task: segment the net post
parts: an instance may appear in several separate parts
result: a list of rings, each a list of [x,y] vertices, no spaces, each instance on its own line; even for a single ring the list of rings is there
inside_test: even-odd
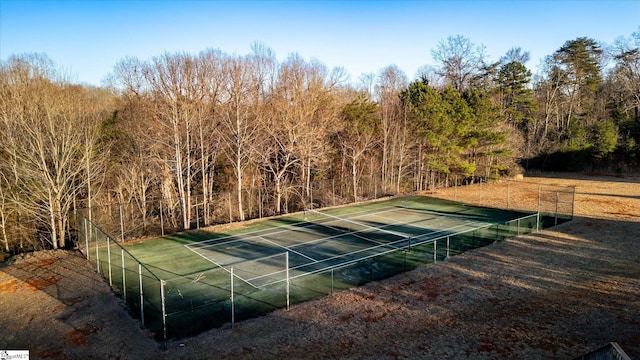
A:
[[[144,298],[143,287],[142,268],[142,264],[138,262],[139,285],[140,293],[140,301],[141,321],[142,325],[146,324],[145,323],[144,316]]]
[[[450,256],[450,237],[448,236],[446,237],[447,243],[447,258],[451,257]]]
[[[108,235],[107,237],[107,250],[108,262],[107,260],[108,265],[109,281],[110,287],[113,287],[112,278],[112,269],[111,258],[110,243],[110,239]]]
[[[290,307],[290,287],[289,266],[289,253],[288,250],[285,254],[286,277],[286,310],[289,311]]]
[[[161,304],[162,310],[163,335],[163,340],[166,341],[167,339],[167,332],[166,317],[167,317],[166,313],[165,292],[165,281],[160,279]]]
[[[124,244],[124,229],[123,214],[122,203],[120,203],[119,210],[120,220],[121,236],[121,240]]]
[[[125,268],[124,253],[124,249],[121,248],[121,252],[122,270],[122,281],[123,295],[123,299],[126,305],[126,273]]]
[[[410,253],[411,249],[411,239],[413,238],[409,237],[408,240],[408,247],[407,251],[409,251]]]
[[[541,184],[539,184],[538,189],[538,205],[537,205],[538,207],[537,212],[539,213],[541,209]]]
[[[231,310],[231,318],[232,328],[234,328],[235,324],[235,314],[234,293],[234,271],[232,266],[230,269],[230,290]]]
[[[517,221],[517,234],[519,237],[520,233],[520,218],[518,218]]]

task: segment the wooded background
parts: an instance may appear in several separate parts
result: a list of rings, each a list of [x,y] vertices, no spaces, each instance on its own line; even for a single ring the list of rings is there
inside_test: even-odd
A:
[[[423,189],[426,174],[435,172],[468,179],[509,176],[530,168],[546,170],[580,170],[601,168],[621,173],[639,165],[640,157],[640,30],[609,45],[586,37],[570,40],[546,59],[535,76],[526,66],[530,54],[519,47],[510,50],[496,62],[487,59],[483,47],[460,35],[443,40],[430,52],[437,66],[421,68],[419,78],[411,80],[393,64],[374,74],[364,74],[354,83],[341,68],[330,69],[317,60],[306,60],[294,53],[280,62],[269,47],[255,42],[249,55],[232,55],[209,49],[198,54],[165,53],[148,60],[127,57],[116,64],[101,88],[68,82],[63,71],[44,54],[17,54],[0,63],[0,218],[2,250],[5,254],[48,248],[73,247],[73,211],[82,208],[96,208],[119,203],[138,207],[142,216],[166,215],[177,230],[190,229],[198,208],[220,207],[220,194],[233,194],[226,204],[235,204],[234,221],[247,219],[247,189],[264,189],[259,198],[276,215],[308,204],[314,184],[329,178],[347,187],[341,202],[362,199],[366,177],[369,189],[374,178],[381,192],[390,194]],[[149,203],[165,204],[165,209],[147,209]]]

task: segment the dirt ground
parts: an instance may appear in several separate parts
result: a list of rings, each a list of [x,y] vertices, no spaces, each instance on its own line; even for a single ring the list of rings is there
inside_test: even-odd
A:
[[[347,358],[354,359],[572,359],[611,342],[617,342],[632,359],[640,359],[640,176],[614,177],[592,175],[547,177],[526,177],[526,181],[576,186],[575,220],[551,229],[510,239],[384,280],[342,292],[238,324],[233,328],[215,329],[192,338],[160,344],[129,315],[94,268],[76,252],[48,251],[13,258],[0,268],[0,349],[28,349],[32,359],[311,359]],[[491,194],[491,187],[505,184],[484,184],[484,192]],[[474,189],[457,188],[457,197]]]

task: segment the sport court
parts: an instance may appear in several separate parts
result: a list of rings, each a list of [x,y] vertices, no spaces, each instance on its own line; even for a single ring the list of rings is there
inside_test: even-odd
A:
[[[392,276],[424,264],[445,260],[450,256],[519,234],[537,230],[544,218],[538,213],[503,210],[466,205],[451,201],[421,196],[408,196],[329,209],[315,210],[238,225],[239,229],[222,233],[190,232],[124,245],[97,240],[95,246],[98,266],[115,290],[122,293],[128,305],[159,338],[179,338],[265,314],[298,303],[320,298],[334,292]]]
[[[416,246],[452,235],[487,228],[491,223],[434,211],[412,208],[402,204],[372,209],[367,209],[341,215],[335,215],[330,211],[322,212],[314,210],[306,210],[302,221],[290,221],[282,220],[282,226],[188,244],[187,248],[214,264],[229,271],[233,268],[234,276],[252,286],[260,288],[285,280],[344,266],[373,256],[401,250],[410,250],[410,246]]]

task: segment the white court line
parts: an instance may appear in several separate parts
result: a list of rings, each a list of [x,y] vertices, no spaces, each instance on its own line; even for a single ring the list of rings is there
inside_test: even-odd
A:
[[[289,268],[289,271],[292,271],[309,266],[341,258],[367,251],[370,251],[379,248],[386,247],[391,249],[374,255],[375,256],[392,251],[402,250],[402,248],[395,248],[388,246],[411,239],[423,237],[427,235],[430,236],[422,241],[420,241],[415,245],[419,245],[425,242],[432,241],[436,241],[447,236],[453,236],[491,226],[493,224],[487,224],[481,223],[487,226],[478,227],[459,233],[449,235],[435,236],[434,235],[447,232],[462,227],[469,225],[467,224],[461,224],[445,229],[423,234],[410,238],[406,238],[387,244],[383,244],[376,246],[371,246],[347,253],[342,254],[302,264]],[[284,272],[287,270],[281,270],[272,273],[260,275],[246,280],[245,281],[249,282],[264,278],[270,277]],[[346,236],[353,234],[346,233],[334,236],[325,239]],[[343,266],[345,264],[335,264],[337,265],[328,266],[324,269]],[[353,259],[344,263],[346,264],[361,260],[362,259]],[[263,286],[267,286],[282,280],[260,285]]]
[[[388,224],[384,226],[378,227],[376,227],[365,224],[346,218],[341,218],[336,216],[318,212],[319,213],[330,218],[332,218],[338,221],[345,221],[349,223],[349,222],[369,229],[376,230],[381,230],[384,232],[405,238],[407,237],[407,235],[394,232],[395,231],[384,230],[384,227],[394,225],[396,224]]]
[[[267,232],[267,234],[259,234],[266,231],[271,230],[272,229],[265,229],[241,234],[225,236],[223,237],[208,239],[184,245],[186,247],[194,247],[203,248],[217,245],[218,243],[208,245],[204,246],[198,246],[199,244],[211,242],[232,238],[236,239],[230,242],[238,241],[242,241],[243,239],[237,236],[249,235],[249,238],[256,236],[265,235],[273,235],[289,231],[284,229],[293,227],[298,228],[302,227],[303,228],[311,227],[317,224],[306,221],[300,221],[292,224],[274,227],[277,231],[271,232]],[[397,211],[397,206],[389,206],[379,209],[383,211],[371,213],[367,210],[352,213],[352,215],[359,215],[354,217],[364,216],[368,214],[374,215],[392,211]],[[299,226],[299,224],[309,224],[307,225]],[[258,233],[259,235],[253,235]]]
[[[420,213],[433,215],[440,218],[445,218],[454,219],[463,218],[462,221],[465,221],[464,218],[467,218],[466,222],[467,221],[472,221],[467,219],[470,217],[463,214],[459,214],[455,213],[454,215],[444,215],[440,212],[422,209],[418,209],[402,206],[397,206],[397,208],[411,212],[416,213]]]
[[[344,254],[337,255],[327,258],[319,260],[315,262],[308,263],[300,265],[290,268],[290,270],[297,269],[301,267],[307,266],[312,264],[319,263],[331,260],[336,259],[361,252],[366,251],[380,247],[384,247],[382,245],[378,246],[369,247]],[[462,224],[456,226],[426,234],[415,236],[417,237],[421,237],[425,235],[431,235],[435,234],[442,233],[467,225],[468,224]],[[393,242],[396,243],[400,242],[413,238],[406,238]],[[343,234],[339,236],[346,236],[352,234]],[[454,236],[455,234],[451,235]],[[475,230],[477,229],[472,229]]]
[[[272,241],[267,239],[260,236],[256,236],[259,238],[278,247],[282,248],[286,250],[297,254],[313,261],[319,261],[315,259],[301,253],[297,251],[291,249],[285,246],[283,246]]]
[[[397,241],[385,244],[356,234],[365,231],[361,230],[350,233],[345,233],[316,239],[302,243],[295,244],[293,247],[305,245],[317,242],[322,242],[341,237],[352,235],[373,243],[379,244],[354,251],[318,260],[303,254],[288,247],[276,243],[261,236],[252,236],[248,238],[242,238],[207,246],[205,247],[213,247],[216,245],[221,245],[238,242],[243,242],[252,243],[251,239],[257,238],[289,251],[293,252],[312,261],[289,268],[289,270],[297,270],[315,264],[326,262],[383,247],[390,248],[392,252],[402,249],[394,247],[393,244],[414,239],[418,239],[428,235],[429,236],[416,244],[420,244],[426,241],[438,240],[436,234],[443,233],[471,224],[487,224],[478,222],[466,221],[468,223],[454,226],[449,228],[415,236],[403,236],[394,234],[402,238]],[[284,270],[245,279],[235,273],[234,276],[258,290],[259,286],[251,283],[258,279],[273,276],[283,272]],[[184,245],[201,257],[226,271],[231,272],[216,262],[187,245]],[[370,215],[374,216],[391,211],[398,211],[397,207],[392,207],[387,210],[374,213],[364,211],[360,213],[359,217]],[[373,227],[369,228],[379,230],[384,227],[396,225],[402,222],[397,222],[377,228]],[[274,233],[267,233],[270,235],[288,231],[282,230]],[[439,218],[451,219],[450,217],[442,216],[435,216]],[[297,226],[293,224],[280,227],[280,228]],[[416,209],[403,209],[412,212]],[[481,227],[466,231],[474,231],[481,228]],[[224,238],[233,238],[236,237],[232,235]],[[259,260],[263,258],[257,258],[249,261]],[[344,264],[331,265],[338,267]],[[272,283],[268,283],[260,286],[266,286]],[[359,261],[359,259],[354,259],[350,261]],[[386,217],[378,216],[383,219],[387,219]],[[345,220],[340,218],[335,218],[338,220]],[[313,223],[307,226],[317,225]],[[323,224],[319,224],[324,226],[331,227]],[[248,233],[251,234],[258,232]],[[242,271],[239,267],[238,270]]]
[[[231,274],[231,271],[216,262],[204,255],[195,250],[191,249],[189,249],[206,260],[210,262],[224,270],[230,274]],[[255,286],[247,280],[244,279],[236,274],[233,275],[238,278],[244,282],[257,289],[259,288]]]
[[[359,230],[357,231],[344,233],[339,236],[348,235],[352,235],[367,241],[375,243],[379,245],[385,246],[390,243],[383,243],[357,234],[366,230]],[[408,239],[408,236],[404,235],[399,235],[393,232],[389,232],[384,230],[380,228],[373,227],[353,221],[350,221],[358,225],[364,226],[366,228],[370,229],[381,230],[386,233],[390,233],[396,236],[400,236],[401,238],[400,240]],[[325,224],[319,224],[322,226],[333,229],[339,231],[343,231],[335,227]],[[339,218],[336,218],[336,221],[345,221]],[[392,248],[399,249],[399,248],[392,246],[388,246]],[[384,226],[390,226],[395,224],[388,224]]]
[[[227,236],[213,239],[209,239],[194,243],[183,245],[191,250],[198,249],[203,249],[211,247],[216,247],[238,242],[245,242],[250,243],[252,239],[258,238],[271,243],[277,246],[297,253],[304,257],[301,253],[292,250],[292,248],[300,246],[328,240],[350,234],[381,245],[387,245],[382,243],[356,235],[355,234],[366,231],[362,230],[349,233],[343,233],[327,237],[323,237],[300,243],[296,243],[289,247],[278,244],[259,235],[253,235],[269,230],[265,229],[247,233]],[[370,226],[353,221],[353,223],[375,230],[380,230],[384,232],[384,228],[402,223],[403,222],[390,219],[379,215],[397,210],[399,209],[415,213],[425,213],[433,215],[437,218],[460,220],[454,218],[441,215],[439,213],[423,210],[394,205],[380,209],[383,211],[372,212],[365,210],[350,214],[351,215],[357,215],[349,218],[342,218],[322,213],[321,214],[339,221],[349,221],[354,218],[360,218],[366,216],[377,216],[390,222],[384,226],[376,227]],[[261,235],[266,236],[289,232],[288,228],[307,228],[320,225],[341,231],[332,226],[320,223],[308,223],[308,225],[300,226],[298,225],[307,223],[307,221],[301,221],[293,224],[276,227],[277,231]],[[233,240],[202,246],[197,245],[213,241],[225,240],[223,239],[233,239]],[[389,231],[386,231],[404,239],[411,238],[410,236]],[[479,222],[474,222],[470,220],[462,220],[468,223],[477,224],[484,224]],[[459,227],[460,226],[456,226],[432,233],[436,233]],[[408,224],[424,221],[418,220]],[[200,256],[205,256],[194,250]],[[219,265],[212,261],[214,264]],[[247,235],[251,236],[243,237]]]

